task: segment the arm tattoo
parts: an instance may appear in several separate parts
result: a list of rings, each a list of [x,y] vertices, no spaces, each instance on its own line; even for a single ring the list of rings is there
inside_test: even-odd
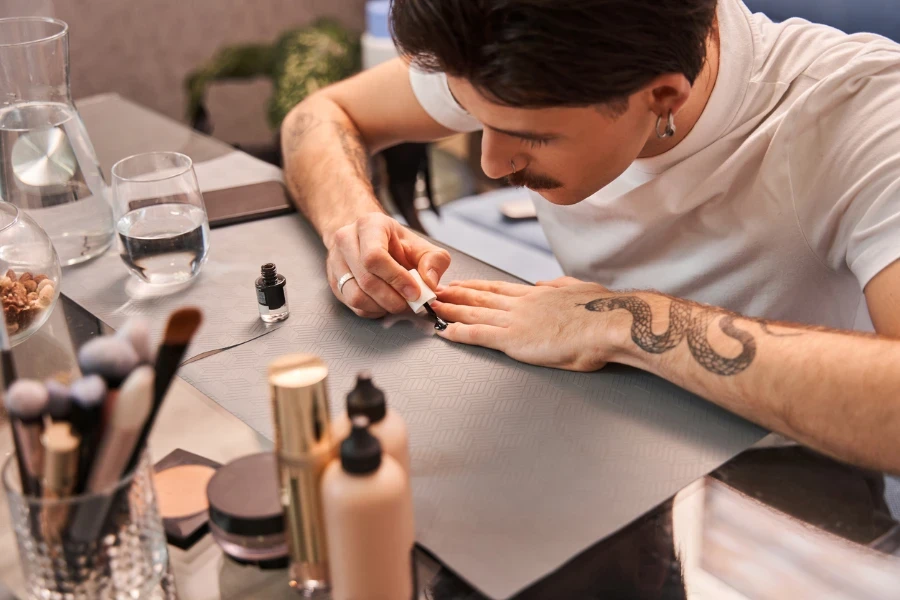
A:
[[[357,176],[365,182],[369,183],[368,163],[369,157],[361,135],[353,128],[336,121],[326,122],[333,127],[342,147],[344,153],[350,162]],[[284,146],[290,153],[298,150],[307,136],[314,130],[324,124],[322,120],[310,113],[301,113],[295,118],[294,126],[286,132]]]
[[[665,333],[656,336],[652,331],[652,313],[650,305],[642,299],[632,296],[626,296],[594,300],[584,307],[591,312],[607,312],[615,310],[625,310],[631,313],[633,318],[631,336],[636,345],[648,353],[661,354],[678,346],[685,337],[690,351],[695,360],[708,371],[723,376],[736,375],[750,366],[756,355],[756,341],[752,334],[734,326],[737,315],[701,306],[695,315],[693,304],[672,299],[669,312],[669,327]],[[709,325],[720,317],[719,328],[727,336],[741,343],[742,351],[737,357],[725,357],[714,350],[708,340]]]
[[[802,336],[808,332],[831,333],[877,339],[877,334],[865,332],[838,330],[828,327],[807,325],[744,317],[726,310],[707,306],[687,300],[670,297],[669,318],[669,327],[663,334],[657,335],[652,332],[652,310],[650,304],[636,296],[625,295],[598,299],[581,306],[592,312],[628,311],[632,315],[631,338],[637,346],[648,353],[661,354],[676,348],[686,337],[689,350],[696,361],[708,371],[723,376],[735,375],[747,369],[756,357],[757,341],[751,333],[735,326],[737,319],[756,323],[765,334],[778,338]],[[708,340],[709,327],[718,319],[719,328],[723,334],[741,343],[741,352],[735,357],[725,357],[714,350]],[[771,330],[772,325],[792,330],[787,332],[776,332]]]

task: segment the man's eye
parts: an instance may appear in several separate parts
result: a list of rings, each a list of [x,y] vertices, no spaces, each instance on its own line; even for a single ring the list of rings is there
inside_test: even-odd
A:
[[[530,139],[526,140],[522,140],[529,144],[532,149],[540,148],[548,143],[548,140],[536,139]]]

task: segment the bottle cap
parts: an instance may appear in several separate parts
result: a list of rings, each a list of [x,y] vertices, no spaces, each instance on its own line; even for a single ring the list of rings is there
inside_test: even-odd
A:
[[[371,372],[364,371],[359,374],[356,386],[347,396],[347,414],[351,420],[357,416],[365,416],[370,423],[378,423],[386,417],[386,400],[383,391],[373,384]]]
[[[341,465],[345,472],[352,474],[364,475],[377,471],[381,464],[382,458],[382,450],[381,445],[377,438],[368,431],[369,421],[365,416],[357,416],[352,419],[353,427],[350,436],[341,443]]]

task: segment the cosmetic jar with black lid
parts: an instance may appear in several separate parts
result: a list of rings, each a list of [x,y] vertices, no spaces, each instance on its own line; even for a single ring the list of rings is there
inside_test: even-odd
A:
[[[240,458],[219,469],[210,481],[207,490],[209,509],[210,530],[215,540],[228,556],[240,563],[257,565],[263,568],[285,568],[288,564],[288,549],[285,531],[284,511],[279,498],[276,461],[273,453],[261,453]]]

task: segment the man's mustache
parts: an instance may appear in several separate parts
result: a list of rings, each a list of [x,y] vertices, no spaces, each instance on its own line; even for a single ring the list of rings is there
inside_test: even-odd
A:
[[[559,189],[564,186],[561,182],[548,176],[537,174],[532,174],[524,170],[510,174],[506,178],[508,185],[515,187],[524,187],[535,191]]]

